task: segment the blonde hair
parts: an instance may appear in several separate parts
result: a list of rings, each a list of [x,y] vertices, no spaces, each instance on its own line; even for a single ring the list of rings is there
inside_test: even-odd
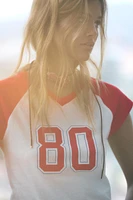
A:
[[[27,48],[29,53],[29,59],[30,61],[31,49],[33,49],[36,53],[36,59],[29,68],[22,67],[24,68],[21,70],[28,70],[29,74],[29,81],[30,85],[29,89],[30,99],[30,109],[33,120],[36,117],[43,121],[45,117],[46,124],[49,124],[48,116],[48,112],[49,96],[47,90],[47,73],[49,69],[48,64],[50,57],[49,49],[52,43],[52,42],[57,24],[63,21],[63,25],[65,32],[63,39],[58,47],[57,55],[61,58],[62,70],[62,75],[65,75],[65,71],[67,64],[67,60],[65,54],[63,50],[63,43],[69,34],[73,33],[73,29],[77,24],[77,20],[83,11],[85,4],[85,0],[34,0],[32,6],[30,16],[24,32],[24,39],[18,65],[15,72],[18,72],[21,65],[25,49]],[[90,73],[86,62],[80,62],[77,58],[78,64],[80,68],[79,75],[73,74],[72,78],[73,78],[72,86],[77,96],[77,104],[81,109],[87,116],[91,124],[93,124],[94,98],[94,87],[92,83]],[[100,78],[100,70],[102,65],[103,59],[104,50],[105,32],[105,14],[107,9],[105,0],[99,0],[101,4],[102,12],[102,22],[100,26],[101,50],[101,59],[99,68],[91,58],[88,60],[96,67],[97,73],[97,80],[101,79]],[[81,32],[84,23],[79,26],[73,37],[70,46],[73,50],[73,45],[75,41],[78,37]],[[58,88],[58,94],[62,90],[64,82],[61,79]],[[74,24],[74,26],[70,26],[70,22]],[[45,106],[43,105],[45,101]],[[73,19],[73,22],[70,20]]]

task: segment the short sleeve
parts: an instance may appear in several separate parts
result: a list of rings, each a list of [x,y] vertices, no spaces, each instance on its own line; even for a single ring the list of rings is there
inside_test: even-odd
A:
[[[119,89],[115,86],[106,82],[105,82],[101,80],[99,82],[99,86],[98,86],[96,81],[93,77],[92,80],[92,82],[94,86],[95,90],[95,94],[99,96],[106,107],[110,110],[112,115],[111,124],[109,124],[109,132],[108,137],[116,132],[122,125],[126,119],[130,112],[133,106],[133,102]],[[100,89],[100,94],[99,91],[99,87]]]
[[[0,139],[1,141],[4,137],[5,132],[7,128],[8,122],[9,119],[14,109],[20,100],[26,92],[28,88],[28,81],[27,77],[28,77],[26,73],[25,72],[21,72],[15,75],[2,80],[0,80]]]
[[[117,88],[116,90],[118,94],[118,98],[116,103],[115,101],[116,105],[115,112],[114,111],[113,119],[111,127],[110,134],[108,135],[111,135],[117,131],[122,125],[129,114],[132,108],[133,104],[133,102],[122,92]],[[115,97],[114,98],[115,100]]]

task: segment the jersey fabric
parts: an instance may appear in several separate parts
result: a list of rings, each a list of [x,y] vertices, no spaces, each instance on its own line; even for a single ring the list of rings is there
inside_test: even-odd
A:
[[[109,183],[104,170],[103,176],[101,180],[101,173],[103,165],[103,148],[101,138],[101,117],[98,103],[94,110],[95,130],[93,130],[87,119],[76,105],[76,97],[74,93],[62,98],[55,102],[54,95],[49,93],[50,99],[48,111],[48,117],[51,127],[50,132],[47,126],[41,126],[41,122],[36,124],[32,124],[33,142],[33,148],[30,148],[30,132],[29,109],[28,86],[28,76],[27,72],[21,72],[16,75],[0,81],[0,139],[2,143],[1,147],[4,153],[9,180],[12,190],[11,200],[59,200],[110,200],[111,198]],[[121,126],[132,108],[132,102],[117,88],[109,84],[105,83],[107,91],[103,86],[102,82],[100,83],[101,91],[100,95],[96,94],[97,99],[100,105],[102,111],[103,131],[103,135],[105,150],[106,152],[106,145],[109,137],[117,131]],[[95,85],[95,79],[92,80]]]

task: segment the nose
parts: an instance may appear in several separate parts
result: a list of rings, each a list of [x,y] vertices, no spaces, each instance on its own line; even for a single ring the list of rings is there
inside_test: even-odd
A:
[[[95,38],[96,40],[98,36],[98,31],[94,23],[95,22],[89,22],[89,25],[87,25],[86,32],[86,36]]]

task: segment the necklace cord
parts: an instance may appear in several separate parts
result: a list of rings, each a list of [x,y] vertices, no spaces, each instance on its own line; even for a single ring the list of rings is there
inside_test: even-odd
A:
[[[32,119],[31,114],[31,101],[30,88],[30,77],[31,79],[30,73],[31,65],[29,68],[29,75],[28,73],[29,77],[29,81],[28,90],[28,95],[29,99],[28,97],[29,101],[29,115],[30,129],[30,148],[33,148],[33,139],[32,126],[32,122],[31,117]],[[31,64],[32,64],[32,63],[31,62]]]
[[[93,93],[99,107],[100,114],[101,120],[101,139],[103,150],[103,165],[101,174],[101,178],[102,180],[103,176],[105,165],[105,149],[103,135],[103,121],[102,110],[99,102],[97,98],[94,93]]]

